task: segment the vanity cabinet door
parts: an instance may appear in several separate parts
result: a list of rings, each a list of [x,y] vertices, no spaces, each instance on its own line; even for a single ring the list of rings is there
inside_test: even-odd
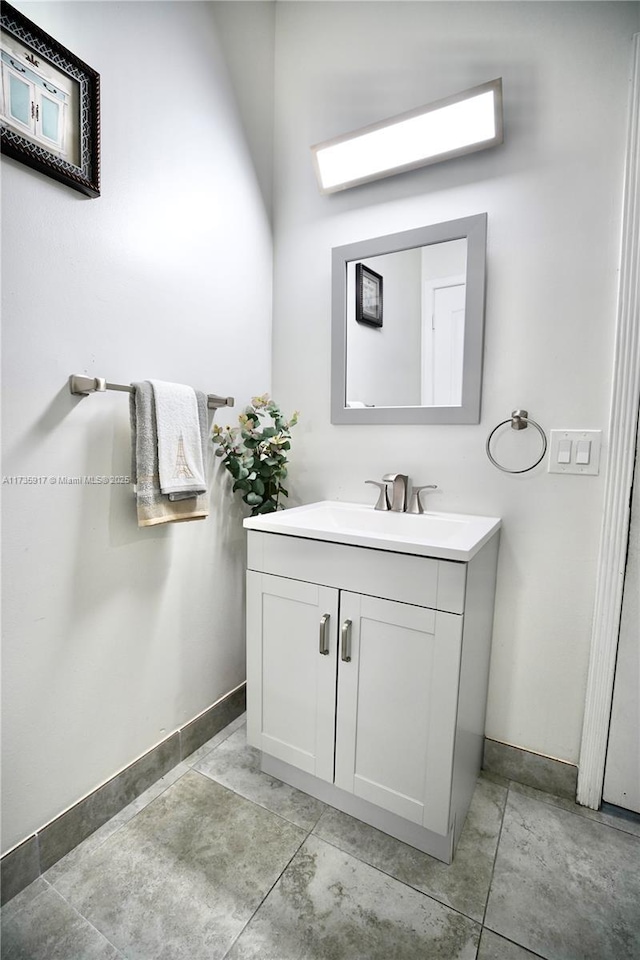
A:
[[[339,656],[335,785],[345,790],[439,834],[447,834],[450,828],[449,817],[462,630],[462,616],[342,591],[339,618],[341,641]]]
[[[249,743],[268,754],[324,780],[333,782],[335,727],[338,598],[337,589],[250,571],[247,575],[247,734]]]

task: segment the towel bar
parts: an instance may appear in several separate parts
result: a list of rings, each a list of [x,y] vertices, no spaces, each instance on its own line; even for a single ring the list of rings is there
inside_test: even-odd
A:
[[[69,380],[69,387],[71,394],[85,396],[97,392],[102,392],[109,390],[132,392],[132,388],[130,385],[111,383],[102,378],[93,378],[83,375],[70,375]],[[225,397],[209,394],[207,400],[208,409],[216,409],[225,406],[234,406],[234,397]]]

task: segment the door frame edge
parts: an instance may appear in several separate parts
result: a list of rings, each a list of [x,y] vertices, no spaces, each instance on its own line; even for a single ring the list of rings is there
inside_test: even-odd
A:
[[[640,396],[640,332],[637,321],[640,304],[640,269],[638,253],[640,228],[640,33],[633,36],[627,141],[625,160],[620,268],[611,401],[609,419],[609,455],[606,471],[603,513],[597,571],[596,590],[576,798],[579,804],[595,809],[601,805],[622,602],[622,594],[630,523],[631,493],[637,437]]]

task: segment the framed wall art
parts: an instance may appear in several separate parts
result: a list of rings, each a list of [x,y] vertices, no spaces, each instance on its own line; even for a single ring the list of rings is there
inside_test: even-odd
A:
[[[383,327],[383,276],[361,263],[356,263],[356,321],[378,327]]]
[[[0,19],[1,88],[0,107],[0,140],[2,153],[90,197],[98,197],[100,193],[100,81],[99,74],[9,4],[2,1]]]

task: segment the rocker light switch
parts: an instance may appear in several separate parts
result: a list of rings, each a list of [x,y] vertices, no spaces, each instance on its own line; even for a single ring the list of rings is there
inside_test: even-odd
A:
[[[580,464],[584,465],[589,464],[590,460],[591,444],[591,440],[579,440],[576,445],[576,464]]]
[[[563,439],[559,441],[558,447],[557,462],[563,464],[568,464],[571,462],[572,442],[571,440]]]
[[[554,473],[565,473],[589,475],[598,475],[599,469],[601,434],[601,430],[550,430],[550,453],[548,471]]]

